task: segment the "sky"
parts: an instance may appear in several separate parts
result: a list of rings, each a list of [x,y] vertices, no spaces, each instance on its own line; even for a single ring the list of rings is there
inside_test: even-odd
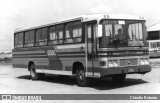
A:
[[[131,14],[143,16],[147,19],[146,23],[147,27],[148,27],[158,22],[160,22],[160,12],[159,14],[160,6],[160,1],[158,0],[1,0],[0,5],[0,52],[4,52],[11,51],[13,48],[13,38],[14,30],[19,29],[29,28],[31,27],[38,26],[55,22],[58,20],[64,19],[85,14],[98,13],[104,13],[125,14]]]

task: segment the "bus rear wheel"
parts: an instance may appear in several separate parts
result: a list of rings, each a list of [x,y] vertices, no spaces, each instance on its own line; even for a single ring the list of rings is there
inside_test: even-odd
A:
[[[112,76],[113,81],[116,83],[121,83],[125,80],[126,76],[126,74],[120,74]]]
[[[87,78],[85,74],[84,67],[83,66],[79,66],[79,67],[76,74],[78,75],[76,75],[77,83],[78,85],[82,87],[84,87],[89,86],[91,82],[91,78]]]
[[[32,80],[37,80],[38,78],[38,74],[36,72],[35,66],[36,65],[32,64],[30,66],[30,75]]]

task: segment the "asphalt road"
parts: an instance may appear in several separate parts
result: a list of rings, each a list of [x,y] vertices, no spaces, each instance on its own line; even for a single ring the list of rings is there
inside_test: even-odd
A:
[[[126,80],[122,83],[124,84],[116,84],[110,79],[112,78],[108,78],[96,80],[95,79],[93,85],[90,87],[80,87],[76,85],[76,81],[74,78],[66,77],[60,77],[52,75],[46,75],[45,79],[44,80],[32,81],[31,79],[28,71],[24,69],[13,69],[11,64],[6,64],[0,63],[0,94],[159,94],[160,92],[160,60],[158,59],[152,59],[151,58],[150,63],[152,67],[152,71],[144,75],[137,74],[133,74],[127,75]]]

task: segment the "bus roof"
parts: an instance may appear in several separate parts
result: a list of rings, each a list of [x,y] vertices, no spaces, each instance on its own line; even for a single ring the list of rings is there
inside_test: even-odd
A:
[[[21,29],[15,30],[15,33],[24,31],[36,29],[38,28],[42,28],[48,26],[59,24],[68,22],[77,20],[81,20],[83,22],[95,20],[99,20],[98,21],[102,19],[120,19],[124,20],[122,19],[129,20],[145,20],[145,18],[141,16],[132,15],[124,14],[85,14],[87,15],[83,15],[70,18],[66,19],[60,20],[56,22],[44,25],[34,27],[25,29]]]
[[[160,22],[157,23],[147,28],[148,33],[149,32],[154,31],[160,31]]]

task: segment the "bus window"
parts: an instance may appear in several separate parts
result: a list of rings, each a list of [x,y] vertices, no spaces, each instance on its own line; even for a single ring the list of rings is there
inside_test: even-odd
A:
[[[157,47],[160,47],[160,42],[157,42]]]
[[[130,39],[133,40],[133,35],[137,38],[135,39],[141,40],[143,39],[142,35],[143,37],[142,30],[142,24],[140,23],[133,23],[135,24],[131,24],[130,23],[129,28],[128,30]]]
[[[57,40],[56,42],[57,39],[56,30],[55,26],[51,26],[53,27],[50,27],[49,34],[49,42],[50,46],[52,44],[57,44]]]
[[[91,35],[92,32],[91,29],[91,25],[88,25],[87,28],[88,40],[88,42],[92,42],[91,37],[92,37],[92,33]]]
[[[46,45],[47,43],[47,33],[48,29],[47,28],[43,28],[42,31],[42,35],[41,39],[42,37],[41,41],[42,39],[41,45]]]
[[[25,42],[24,47],[28,47],[29,41],[29,36],[30,38],[29,31],[28,31],[26,32],[25,33]]]
[[[25,38],[24,47],[27,47],[34,46],[34,30],[29,31],[25,32]]]
[[[16,45],[20,44],[18,42],[18,34],[15,34],[15,39],[14,37],[15,41],[14,39],[15,42],[15,46]]]
[[[57,25],[56,27],[56,31],[57,41],[56,39],[57,44],[62,44],[63,40],[63,25]]]
[[[78,22],[74,22],[73,25],[73,42],[81,42],[82,40],[82,24],[79,20]]]
[[[63,43],[73,43],[73,34],[72,29],[73,31],[72,27],[72,23],[67,23],[65,27],[65,42]]]
[[[152,42],[151,44],[151,48],[156,48],[157,47],[157,43],[156,42]]]
[[[56,44],[62,44],[63,38],[63,25],[59,25],[55,26],[51,26],[49,30],[49,45]]]
[[[47,43],[47,28],[41,28],[43,29],[38,29],[36,32],[36,46],[40,46],[48,44]]]
[[[38,29],[36,32],[36,42],[42,41],[41,40],[41,29]]]
[[[19,33],[16,33],[15,36],[15,48],[23,47],[23,32]]]
[[[41,29],[37,29],[39,30],[36,30],[36,46],[40,46],[41,38]]]
[[[32,30],[30,32],[29,45],[30,46],[34,46],[34,38],[35,32],[36,31]]]
[[[108,24],[105,24],[103,28],[105,29],[103,29],[104,31],[103,35],[102,36],[99,40],[99,43],[101,48],[106,47],[110,44],[113,36],[112,29],[112,25]]]
[[[23,33],[19,33],[19,44],[22,45],[23,45]]]

